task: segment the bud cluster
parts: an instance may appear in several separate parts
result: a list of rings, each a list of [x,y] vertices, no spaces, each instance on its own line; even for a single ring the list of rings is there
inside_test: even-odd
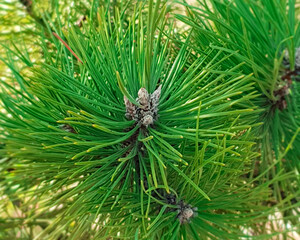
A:
[[[159,100],[161,92],[161,85],[151,94],[149,94],[147,90],[144,88],[140,88],[138,92],[138,98],[135,100],[139,103],[139,107],[130,102],[128,98],[124,95],[124,99],[126,110],[126,115],[125,113],[126,118],[130,120],[134,120],[140,124],[146,127],[147,127],[153,123],[158,117],[158,108]]]
[[[197,210],[198,212],[198,208],[197,207],[193,207],[189,204],[187,204],[182,200],[181,199],[178,203],[176,197],[176,196],[172,194],[170,194],[166,196],[166,200],[168,204],[175,205],[178,207],[177,210],[177,218],[179,219],[180,223],[181,224],[188,223],[190,222],[192,217],[196,217],[198,215]]]
[[[179,204],[179,209],[177,210],[178,214],[177,217],[179,220],[181,224],[188,223],[190,222],[192,217],[196,217],[198,215],[197,211],[198,209],[197,207],[193,207],[189,204],[186,204],[181,200]]]

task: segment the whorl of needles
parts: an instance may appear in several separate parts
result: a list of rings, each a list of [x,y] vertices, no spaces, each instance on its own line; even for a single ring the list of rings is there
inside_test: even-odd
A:
[[[149,94],[147,90],[144,88],[140,88],[138,92],[138,98],[135,100],[141,105],[137,106],[130,102],[128,98],[124,95],[124,101],[126,109],[126,115],[125,113],[126,118],[130,120],[134,120],[139,124],[143,126],[147,127],[152,124],[157,120],[158,116],[158,108],[159,100],[161,92],[161,85],[151,94]]]

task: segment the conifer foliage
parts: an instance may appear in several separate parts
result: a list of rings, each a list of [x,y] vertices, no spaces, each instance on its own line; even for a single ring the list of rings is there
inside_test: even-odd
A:
[[[52,2],[51,12],[38,12],[34,6],[40,2],[21,1],[35,24],[36,44],[39,60],[33,59],[33,55],[17,45],[12,48],[5,46],[6,55],[2,54],[1,59],[11,71],[1,80],[0,97],[1,176],[0,187],[2,198],[0,216],[0,237],[19,237],[25,239],[237,239],[256,237],[268,239],[297,230],[297,217],[295,213],[299,207],[299,149],[295,148],[299,138],[299,50],[300,33],[296,17],[287,19],[282,12],[268,8],[267,23],[259,22],[260,1],[200,1],[191,6],[183,1],[176,5],[166,1],[78,1],[76,5],[85,6],[74,12],[64,8],[63,1],[57,0]],[[261,34],[265,42],[256,44],[254,32],[247,31],[247,27],[254,22],[262,28]],[[289,33],[284,38],[273,29],[263,33],[270,22],[280,29],[282,34]],[[231,21],[240,13],[235,9],[242,9],[245,17],[234,25]],[[288,1],[288,14],[295,14],[294,1]],[[175,14],[183,5],[186,9],[186,15]],[[192,27],[184,32],[178,21]],[[272,215],[280,211],[286,214],[276,218]],[[252,7],[252,14],[245,10],[248,3]],[[278,197],[273,191],[281,191],[284,197]],[[269,154],[268,149],[270,140],[273,144]],[[21,216],[16,217],[11,208]],[[273,40],[277,46],[269,46]],[[262,164],[258,171],[257,164]]]
[[[299,188],[300,147],[295,147],[300,144],[299,125],[300,127],[299,94],[299,81],[300,33],[299,16],[295,15],[296,9],[296,1],[291,0],[281,1],[245,1],[241,0],[231,1],[211,1],[198,1],[198,7],[187,6],[188,16],[178,15],[177,17],[194,28],[193,43],[197,46],[196,50],[205,49],[208,44],[215,49],[223,49],[229,54],[236,52],[231,59],[231,64],[243,63],[243,73],[253,73],[253,82],[257,91],[262,94],[253,101],[262,111],[257,120],[264,122],[258,130],[258,142],[257,147],[262,156],[254,166],[257,172],[263,172],[272,164],[276,162],[275,168],[265,174],[266,179],[272,179],[275,174],[281,171],[288,172],[294,176],[294,180],[283,181],[274,185],[274,194],[279,202],[293,192],[297,192]],[[299,215],[298,208],[296,206],[297,215]]]

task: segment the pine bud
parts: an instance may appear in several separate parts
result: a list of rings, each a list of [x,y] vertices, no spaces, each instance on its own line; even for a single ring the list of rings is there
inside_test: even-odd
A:
[[[148,109],[149,107],[149,95],[148,91],[144,88],[141,88],[138,92],[138,100],[141,105],[141,108],[144,109]]]
[[[300,47],[299,47],[295,49],[295,69],[300,69]],[[290,60],[289,53],[286,49],[285,55],[283,61],[284,66],[287,68],[291,67],[290,66]]]
[[[296,69],[300,69],[300,47],[298,47],[295,52],[295,67]]]
[[[144,88],[140,88],[138,92],[138,97],[136,100],[139,102],[140,106],[136,106],[132,103],[129,100],[125,95],[124,97],[124,101],[126,110],[126,114],[125,115],[127,119],[134,120],[144,126],[147,127],[152,124],[153,124],[154,120],[157,120],[158,116],[158,108],[159,100],[161,93],[161,85],[152,93],[154,94],[149,94],[147,90]]]
[[[152,105],[156,105],[156,106],[158,105],[161,93],[161,91],[162,85],[160,85],[151,95],[151,101]]]
[[[180,210],[179,208],[177,217],[179,220],[181,224],[188,223],[190,222],[192,217],[196,217],[198,215],[197,212],[198,208],[196,207],[193,208],[190,204],[186,205],[182,200],[180,203]]]
[[[124,100],[126,109],[126,115],[125,113],[126,118],[130,120],[134,120],[135,118],[136,107],[133,103],[132,104],[126,96],[124,96]]]
[[[153,117],[151,115],[148,115],[144,116],[142,124],[147,127],[152,124],[153,124]]]

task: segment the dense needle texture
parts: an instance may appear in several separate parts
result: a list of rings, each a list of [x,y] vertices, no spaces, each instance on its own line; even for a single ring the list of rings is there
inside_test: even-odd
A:
[[[273,188],[276,201],[290,207],[300,198],[299,187],[300,155],[300,102],[300,84],[299,80],[300,72],[299,66],[300,48],[300,25],[296,1],[292,0],[276,1],[272,0],[260,1],[252,0],[248,1],[240,0],[229,1],[225,0],[199,0],[194,6],[185,4],[188,14],[184,16],[179,14],[176,17],[186,23],[193,28],[192,40],[195,52],[200,53],[209,46],[215,49],[221,49],[232,55],[224,65],[231,65],[242,64],[242,69],[245,74],[254,73],[252,80],[259,96],[252,101],[262,110],[256,121],[261,121],[262,125],[257,128],[257,151],[261,152],[261,156],[253,165],[253,177],[263,173],[266,174],[264,180],[271,180],[277,173],[284,172],[292,176],[289,180],[274,184]],[[299,208],[296,204],[293,211],[283,210],[283,215],[294,215],[294,223],[298,222]],[[269,169],[272,164],[273,168]]]
[[[210,8],[222,3],[211,0],[211,7],[201,0],[199,8],[186,5],[188,16],[175,15],[178,9],[166,1],[139,1],[135,5],[131,1],[93,2],[83,7],[80,19],[77,12],[67,17],[59,0],[55,0],[53,6],[58,18],[46,13],[39,17],[38,37],[36,41],[40,59],[35,61],[29,53],[7,47],[6,56],[0,57],[10,70],[9,79],[1,79],[0,104],[1,177],[0,188],[2,196],[1,209],[9,209],[10,204],[24,215],[17,219],[5,210],[0,211],[0,237],[19,235],[27,239],[134,239],[181,240],[265,238],[287,234],[295,228],[270,229],[269,216],[273,217],[274,224],[283,219],[289,224],[294,220],[294,211],[297,207],[297,192],[298,150],[291,147],[300,140],[296,135],[299,124],[297,100],[299,93],[297,50],[283,44],[277,64],[282,63],[287,47],[289,54],[284,58],[288,67],[275,68],[276,78],[266,76],[270,69],[264,65],[273,61],[266,57],[262,65],[255,55],[259,44],[248,45],[245,21],[236,24],[240,31],[225,32],[222,43],[214,28],[219,22]],[[245,31],[237,42],[226,41],[225,35]],[[291,185],[280,200],[276,194],[289,180]],[[177,25],[178,19],[194,28],[183,32]],[[278,211],[292,212],[291,216],[272,216]],[[35,17],[34,6],[30,5],[31,14]],[[233,1],[242,6],[246,1]],[[207,38],[202,35],[202,31],[208,33]],[[274,49],[266,49],[270,54]],[[272,150],[268,144],[272,140]]]

